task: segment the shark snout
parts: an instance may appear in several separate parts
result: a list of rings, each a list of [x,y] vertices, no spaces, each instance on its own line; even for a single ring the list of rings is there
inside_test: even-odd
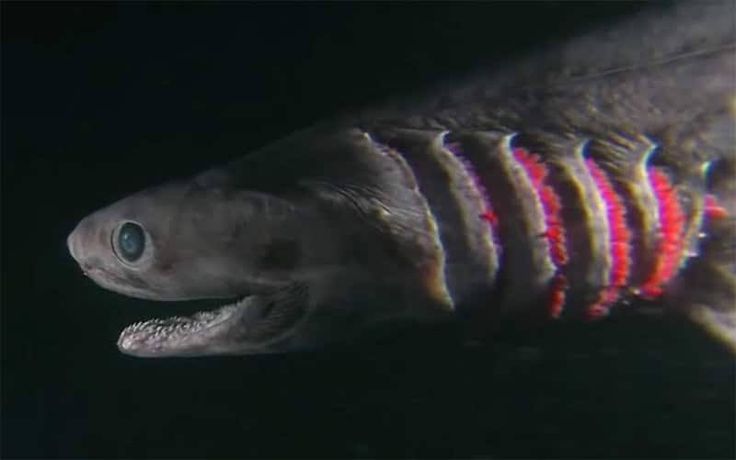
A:
[[[70,254],[77,262],[80,262],[80,252],[78,246],[78,235],[76,227],[67,237],[67,247]]]
[[[86,251],[84,242],[88,232],[85,224],[85,220],[82,220],[69,234],[66,241],[68,250],[73,259],[79,264],[83,271],[87,272],[89,264],[87,260],[89,255],[87,249]]]
[[[95,262],[96,259],[84,242],[88,240],[89,231],[83,219],[67,237],[66,243],[69,253],[78,264],[85,276],[89,276],[94,277],[95,273],[99,270]]]

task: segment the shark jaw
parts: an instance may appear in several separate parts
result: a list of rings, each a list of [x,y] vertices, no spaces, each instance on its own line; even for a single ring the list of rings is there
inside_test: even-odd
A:
[[[200,311],[188,316],[173,316],[165,318],[155,318],[131,324],[121,331],[117,343],[118,348],[122,353],[140,357],[188,356],[203,354],[203,349],[212,347],[214,340],[218,335],[227,334],[227,329],[233,329],[248,307],[248,297],[244,297],[233,303],[227,304],[213,310]]]
[[[308,310],[299,289],[280,289],[267,294],[249,295],[211,310],[197,312],[188,316],[173,316],[161,319],[157,318],[131,324],[122,331],[118,339],[117,346],[122,353],[140,357],[175,357],[233,354],[244,354],[272,352],[278,344],[298,330],[307,316]]]

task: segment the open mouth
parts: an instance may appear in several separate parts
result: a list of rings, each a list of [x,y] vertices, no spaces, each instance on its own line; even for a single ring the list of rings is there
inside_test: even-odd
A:
[[[188,354],[206,343],[207,338],[212,339],[213,332],[224,332],[223,328],[231,323],[235,323],[248,306],[248,297],[243,297],[231,303],[222,305],[222,300],[216,301],[218,306],[188,315],[181,314],[164,318],[156,318],[132,323],[120,332],[117,345],[122,352],[138,356],[156,356],[178,354]],[[212,301],[198,302],[198,308],[207,308]],[[191,305],[183,305],[191,311]]]
[[[286,289],[263,295],[252,295],[240,298],[224,305],[222,298],[195,302],[199,311],[192,314],[184,314],[136,322],[126,327],[120,334],[117,345],[121,352],[140,357],[188,356],[258,352],[289,334],[306,315],[307,309],[295,291]],[[185,305],[174,308],[187,308],[191,312],[191,302],[183,302]],[[200,310],[214,304],[212,309]]]

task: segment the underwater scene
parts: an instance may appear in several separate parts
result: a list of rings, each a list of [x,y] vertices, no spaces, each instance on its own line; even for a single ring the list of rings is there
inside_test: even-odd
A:
[[[5,458],[733,458],[736,453],[735,285],[736,141],[734,137],[734,38],[736,6],[722,2],[720,20],[690,5],[689,14],[664,14],[645,31],[615,26],[659,6],[638,2],[410,2],[116,2],[2,2],[2,147],[1,454]],[[595,38],[563,49],[561,44],[586,33]]]

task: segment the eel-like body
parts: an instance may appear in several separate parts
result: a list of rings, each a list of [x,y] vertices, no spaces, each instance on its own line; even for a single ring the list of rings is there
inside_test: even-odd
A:
[[[444,92],[313,126],[222,167],[132,195],[83,219],[68,238],[69,250],[87,275],[103,287],[131,296],[158,300],[231,299],[233,303],[191,316],[149,320],[127,327],[117,342],[121,351],[138,356],[178,356],[262,353],[307,348],[347,340],[396,321],[453,321],[471,323],[474,330],[559,319],[593,320],[646,303],[685,313],[736,350],[736,261],[734,219],[736,212],[736,44],[734,2],[663,5],[596,33],[586,35]]]

